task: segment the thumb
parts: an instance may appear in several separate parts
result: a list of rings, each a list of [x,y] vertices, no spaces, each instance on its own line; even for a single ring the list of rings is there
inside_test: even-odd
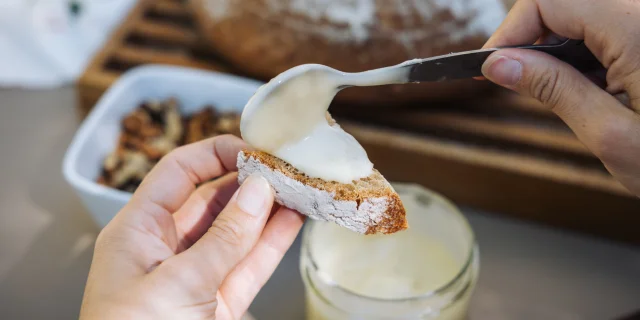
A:
[[[594,148],[598,138],[595,134],[608,131],[610,125],[627,116],[631,112],[612,96],[592,82],[571,66],[547,54],[531,50],[517,49],[502,49],[492,54],[485,62],[482,68],[483,75],[491,81],[506,88],[511,89],[519,93],[536,99],[548,107],[564,121],[592,151],[597,152]]]
[[[603,161],[611,173],[636,194],[640,194],[640,182],[635,178],[637,170],[637,160],[640,155],[640,118],[630,109],[626,107],[614,97],[593,83],[571,66],[547,54],[530,50],[516,49],[503,49],[494,53],[485,61],[482,70],[485,77],[498,85],[514,90],[521,94],[535,98],[547,106],[561,118],[590,150]]]
[[[246,179],[214,221],[208,231],[193,245],[188,249],[161,264],[158,268],[159,273],[163,267],[173,274],[170,278],[177,279],[188,286],[206,289],[209,293],[211,288],[218,288],[230,272],[246,257],[256,244],[268,219],[274,200],[274,194],[268,182],[262,177],[258,175],[253,175]],[[177,278],[173,273],[178,273]]]
[[[589,80],[569,65],[547,54],[531,50],[515,49],[503,49],[492,54],[483,64],[482,71],[486,78],[497,84],[522,94],[536,99],[556,112],[562,113],[565,108],[588,101],[593,98],[583,95],[586,93],[591,95],[604,93],[593,92],[593,90],[585,91]]]

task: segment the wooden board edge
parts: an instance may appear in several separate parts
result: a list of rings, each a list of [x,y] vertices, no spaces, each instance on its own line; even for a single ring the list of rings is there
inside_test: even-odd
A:
[[[114,30],[112,32],[104,44],[96,53],[78,80],[78,83],[83,83],[87,77],[91,77],[95,73],[100,73],[104,71],[104,66],[115,50],[119,47],[126,36],[145,12],[148,7],[153,4],[153,0],[139,0],[137,4],[133,7],[125,18],[123,18],[121,24]]]
[[[472,161],[466,158],[453,158],[443,152],[437,152],[432,149],[428,152],[422,152],[402,146],[406,138],[405,134],[384,132],[379,135],[370,135],[358,125],[340,124],[362,143],[375,167],[390,181],[418,183],[441,194],[457,203],[515,218],[619,241],[640,244],[640,236],[635,227],[640,206],[640,200],[632,196],[627,190],[595,188],[589,185],[538,176],[526,170],[512,170],[480,161]],[[429,141],[421,141],[421,146],[428,148]],[[610,179],[614,185],[618,183],[614,180]],[[381,140],[382,135],[387,136]]]

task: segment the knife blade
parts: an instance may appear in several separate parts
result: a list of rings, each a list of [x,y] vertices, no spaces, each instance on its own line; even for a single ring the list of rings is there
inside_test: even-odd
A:
[[[492,53],[505,48],[513,48],[533,50],[549,54],[569,64],[584,74],[604,68],[599,61],[585,45],[583,40],[577,40],[569,39],[559,44],[527,45],[484,49],[462,52],[424,59],[420,59],[406,65],[410,69],[409,76],[409,82],[417,83],[422,82],[429,82],[471,78],[474,77],[482,76],[481,68],[484,62]]]

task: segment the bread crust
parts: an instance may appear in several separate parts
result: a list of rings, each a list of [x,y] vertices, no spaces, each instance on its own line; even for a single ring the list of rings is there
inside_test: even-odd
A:
[[[451,8],[439,8],[427,19],[415,14],[408,14],[400,12],[420,12],[407,1],[374,1],[374,16],[366,28],[367,35],[365,39],[353,34],[347,25],[330,21],[327,17],[317,18],[287,9],[273,11],[269,6],[277,1],[283,9],[292,6],[292,0],[226,0],[222,1],[194,0],[192,4],[198,26],[202,34],[211,46],[243,73],[266,81],[297,65],[308,63],[320,63],[347,72],[354,72],[389,66],[416,58],[423,58],[479,48],[485,43],[489,35],[486,31],[474,29],[476,15],[456,15]],[[402,85],[392,85],[374,88],[360,87],[349,88],[340,92],[336,101],[352,104],[381,105],[409,102],[444,99],[472,94],[491,88],[489,84],[466,79],[446,82]],[[424,6],[437,1],[423,0]],[[337,6],[349,1],[333,1]],[[226,10],[221,10],[221,1],[226,3]],[[405,3],[405,10],[399,10],[400,3]],[[310,5],[315,1],[307,0]],[[485,8],[483,12],[493,8]]]
[[[408,228],[405,209],[399,196],[375,168],[371,176],[346,184],[325,181],[321,179],[308,177],[284,161],[265,152],[245,150],[239,153],[237,161],[240,184],[253,173],[258,173],[267,179],[275,191],[275,198],[278,203],[300,212],[315,220],[331,221],[359,233],[368,234],[391,234]]]

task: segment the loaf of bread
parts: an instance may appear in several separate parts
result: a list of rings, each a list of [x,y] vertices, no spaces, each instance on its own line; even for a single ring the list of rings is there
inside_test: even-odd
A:
[[[398,195],[384,177],[376,170],[368,177],[346,184],[326,181],[315,178],[309,178],[286,162],[265,152],[257,151],[243,151],[238,156],[237,164],[240,184],[253,173],[258,173],[266,179],[275,191],[275,198],[277,203],[300,212],[313,219],[334,222],[353,231],[364,234],[388,234],[397,232],[407,228],[406,212]]]
[[[255,77],[267,80],[292,67],[306,63],[320,63],[343,71],[354,72],[392,65],[414,58],[423,58],[455,52],[480,48],[501,22],[506,13],[505,4],[499,0],[258,0],[191,0],[202,34],[215,49],[241,71]],[[387,104],[391,102],[425,100],[456,97],[485,88],[483,83],[471,80],[461,80],[438,83],[387,86],[374,88],[349,88],[339,94],[338,100],[367,104]]]

